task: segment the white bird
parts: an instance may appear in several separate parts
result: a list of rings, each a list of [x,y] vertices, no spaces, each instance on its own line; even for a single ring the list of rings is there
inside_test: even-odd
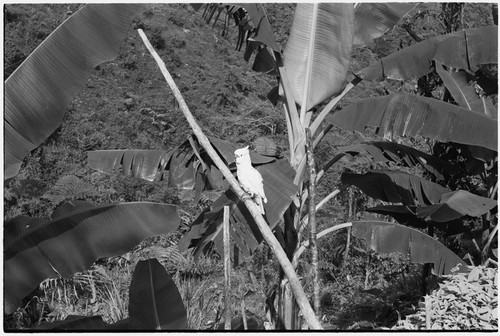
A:
[[[267,203],[267,199],[265,195],[262,177],[258,170],[253,167],[251,163],[248,146],[243,148],[237,149],[235,152],[235,158],[237,169],[237,177],[241,186],[244,191],[250,195],[260,210],[261,214],[265,214],[263,203]]]

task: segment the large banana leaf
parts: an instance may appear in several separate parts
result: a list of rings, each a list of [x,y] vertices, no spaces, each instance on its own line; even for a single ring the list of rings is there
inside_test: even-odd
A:
[[[362,47],[368,44],[373,40],[381,36],[393,28],[402,17],[417,6],[419,3],[407,3],[401,2],[399,3],[359,3],[355,8],[355,33],[353,43],[354,47]]]
[[[397,80],[406,80],[418,78],[432,71],[432,61],[435,60],[447,66],[474,72],[478,70],[478,66],[482,64],[496,64],[498,61],[498,26],[484,27],[464,30],[449,34],[438,36],[418,43],[385,57],[356,74],[365,80],[374,81],[383,81],[385,78]]]
[[[213,242],[219,253],[223,254],[222,228],[223,210],[224,206],[230,206],[230,230],[231,236],[243,255],[247,257],[257,248],[263,238],[255,222],[244,204],[232,190],[228,189],[223,195],[212,204],[210,208],[200,213],[191,226],[190,231],[183,236],[179,243],[179,249],[184,250],[190,247],[196,247],[194,253],[196,258],[205,252],[205,248]],[[293,184],[295,173],[286,160],[281,159],[269,164],[263,165],[257,167],[263,178],[265,191],[268,201],[264,204],[265,212],[265,218],[271,228],[275,227],[282,218],[284,213],[288,208],[297,190],[297,186]]]
[[[349,68],[354,30],[354,10],[352,4],[333,3],[299,3],[296,8],[294,19],[289,38],[283,55],[284,63],[292,90],[293,98],[297,104],[303,105],[303,96],[307,94],[306,111],[328,98],[340,92],[346,84],[346,78]]]
[[[437,184],[416,176],[397,171],[392,171],[374,170],[364,174],[359,174],[346,172],[342,173],[341,178],[342,183],[349,185],[355,185],[369,196],[386,202],[399,203],[406,205],[417,205],[434,204],[439,202],[443,194],[450,192],[450,190]]]
[[[479,113],[483,113],[493,118],[497,119],[497,111],[495,107],[488,98],[484,96],[480,98],[473,87],[469,85],[469,75],[464,70],[454,71],[448,71],[443,68],[443,65],[436,61],[436,70],[454,99],[460,106]]]
[[[163,266],[159,263],[157,259],[150,259],[143,261],[139,261],[134,272],[130,286],[129,297],[129,317],[130,329],[151,330],[172,330],[187,329],[187,313],[178,289],[170,276]]]
[[[443,142],[453,142],[484,147],[497,151],[498,129],[496,120],[483,114],[479,113],[434,99],[408,94],[396,94],[380,97],[364,99],[352,104],[337,112],[326,117],[328,122],[345,130],[352,130],[360,132],[364,132],[367,127],[376,127],[376,134],[385,138],[393,138],[399,136],[414,137],[418,135],[434,139]]]
[[[168,178],[169,187],[191,190],[195,189],[199,193],[206,189],[219,189],[225,186],[222,176],[193,135],[191,135],[186,141],[176,148],[170,151],[152,150],[103,150],[88,152],[89,167],[105,173],[110,173],[121,168],[124,174],[152,181],[159,175],[159,180]],[[210,141],[227,165],[234,165],[234,152],[237,147],[231,142],[210,136]],[[276,160],[271,157],[260,155],[251,150],[250,154],[253,165],[265,164]]]
[[[39,45],[5,82],[4,128],[5,146],[4,178],[10,178],[17,175],[22,161],[31,151],[42,143],[61,123],[67,106],[82,87],[94,68],[100,63],[114,59],[134,17],[142,5],[130,4],[89,4],[80,9],[61,25]]]
[[[367,211],[375,212],[390,215],[412,215],[418,218],[434,222],[449,222],[464,216],[478,217],[481,216],[497,206],[497,201],[489,198],[479,196],[463,190],[459,190],[443,194],[440,199],[439,203],[427,206],[403,206],[399,205],[379,206],[367,209]]]
[[[375,162],[393,162],[406,165],[408,167],[414,167],[418,164],[422,165],[425,169],[435,175],[437,179],[442,180],[443,178],[442,172],[452,175],[456,172],[456,168],[452,165],[429,154],[423,152],[411,147],[392,142],[367,142],[339,148],[339,152],[353,155],[364,154],[370,155]]]
[[[26,220],[19,223],[24,227],[19,230],[10,230],[18,233],[5,240],[4,260],[5,309],[7,313],[12,312],[24,296],[28,294],[44,279],[52,277],[71,277],[74,273],[86,270],[97,258],[121,255],[148,237],[175,231],[181,222],[173,205],[142,202],[122,203],[100,206],[95,206],[83,201],[73,201],[63,205],[55,211],[52,219],[43,223],[34,218],[33,225],[26,229]],[[5,225],[10,226],[12,222]]]
[[[427,235],[415,229],[406,227],[399,224],[380,221],[357,221],[352,223],[352,235],[364,240],[369,248],[380,253],[388,253],[397,252],[401,254],[411,262],[416,263],[433,263],[434,267],[434,272],[439,275],[444,274],[449,274],[453,268],[460,264],[459,270],[463,272],[467,272],[466,263],[450,250],[438,241]]]

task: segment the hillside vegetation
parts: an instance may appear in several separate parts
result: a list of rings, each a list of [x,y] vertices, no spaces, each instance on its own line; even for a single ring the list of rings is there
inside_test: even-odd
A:
[[[115,149],[169,150],[181,145],[192,132],[163,76],[135,30],[142,29],[166,65],[194,116],[207,136],[229,141],[237,147],[249,146],[254,149],[259,138],[266,137],[277,146],[277,156],[289,158],[287,125],[280,105],[274,106],[266,96],[277,83],[276,77],[254,72],[236,48],[238,29],[232,25],[226,31],[221,21],[207,23],[202,16],[203,10],[195,11],[190,4],[147,4],[133,22],[115,60],[97,66],[81,90],[68,107],[61,126],[25,159],[17,176],[4,182],[4,223],[20,215],[49,219],[57,207],[67,201],[84,200],[100,205],[118,202],[155,202],[176,205],[181,224],[175,232],[148,238],[124,255],[100,259],[86,272],[79,273],[70,279],[48,279],[26,298],[15,312],[5,316],[4,329],[18,330],[65,319],[69,315],[101,315],[108,324],[128,317],[128,292],[134,269],[140,260],[156,257],[169,273],[178,288],[187,312],[188,328],[200,330],[220,327],[222,322],[224,277],[221,256],[214,253],[195,259],[189,252],[179,251],[176,245],[200,212],[212,204],[225,191],[221,188],[203,192],[195,205],[196,193],[171,189],[166,180],[152,182],[119,173],[107,174],[91,169],[88,160],[88,151]],[[423,328],[425,318],[418,306],[424,294],[438,288],[437,277],[426,271],[424,265],[410,263],[398,253],[381,254],[368,249],[360,238],[350,238],[350,229],[318,240],[321,312],[318,316],[325,328],[345,330],[387,329],[396,326],[407,329]],[[57,27],[80,8],[82,4],[9,4],[4,6],[4,51],[5,79]],[[232,278],[233,318],[241,318],[242,312],[261,329],[266,319],[266,298],[280,284],[279,264],[264,241],[245,263],[235,267]],[[354,49],[350,69],[354,73],[382,58],[417,42],[415,36],[423,40],[446,33],[446,24],[441,4],[424,3],[408,13],[394,28],[365,47]],[[353,185],[334,198],[317,213],[318,232],[332,225],[362,218],[388,219],[393,217],[366,213],[364,208],[387,204],[375,200]],[[345,96],[335,111],[366,98],[405,92],[442,99],[442,83],[430,74],[425,76],[428,91],[424,92],[422,80],[369,82],[364,80]],[[480,241],[480,219],[466,216],[459,226],[470,228],[471,234],[451,238],[454,227],[437,227],[430,233],[464,259],[479,264],[483,261],[472,240]],[[317,190],[319,200],[341,185],[341,172],[363,173],[382,166],[363,155],[346,155],[330,170]],[[345,131],[335,127],[314,152],[319,167],[337,154],[340,148],[359,142],[377,140],[376,134]],[[278,43],[284,47],[290,34],[295,4],[264,5]],[[400,141],[426,152],[442,150],[440,158],[465,171],[468,158],[460,146],[436,147],[422,137]],[[467,3],[460,21],[463,29],[493,25],[491,4]],[[453,190],[462,189],[484,196],[489,190],[479,176],[464,173],[439,183]],[[313,293],[309,250],[297,266],[306,295]],[[497,65],[483,68],[486,77],[497,80]],[[499,327],[490,319],[472,326],[487,329]],[[489,102],[497,107],[497,92],[488,95]],[[488,276],[488,286],[496,276],[484,269]],[[426,172],[403,168],[422,177]],[[438,326],[458,326],[450,322]],[[429,233],[422,223],[419,230]],[[491,303],[487,309],[498,307]],[[491,246],[496,250],[496,239]]]

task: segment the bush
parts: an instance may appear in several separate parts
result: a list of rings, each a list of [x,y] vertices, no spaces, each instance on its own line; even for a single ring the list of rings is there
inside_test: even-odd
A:
[[[474,329],[489,330],[498,329],[498,289],[497,284],[498,274],[496,269],[479,266],[472,269],[469,274],[458,273],[446,277],[440,287],[431,294],[427,296],[416,314],[408,316],[405,320],[401,321],[393,329],[401,330],[405,329],[416,330],[422,330],[427,329],[426,322],[432,330],[469,330]]]

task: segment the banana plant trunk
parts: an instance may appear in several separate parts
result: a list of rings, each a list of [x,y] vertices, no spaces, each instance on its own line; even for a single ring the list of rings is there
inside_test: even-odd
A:
[[[303,325],[302,320],[299,316],[300,309],[297,302],[294,297],[290,284],[284,272],[280,272],[280,285],[278,293],[278,307],[277,311],[278,315],[278,328],[288,330],[297,330]],[[287,251],[287,257],[292,260],[299,243],[297,235],[297,229],[301,223],[300,217],[301,211],[292,203],[288,211],[284,215],[284,243],[287,245],[283,248]],[[292,263],[295,272],[297,272],[297,265]]]

